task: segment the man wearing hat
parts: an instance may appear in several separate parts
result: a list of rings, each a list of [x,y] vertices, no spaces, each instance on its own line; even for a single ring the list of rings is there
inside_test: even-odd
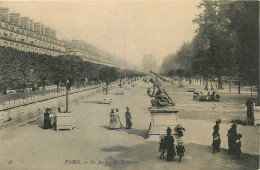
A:
[[[129,111],[129,107],[126,107],[126,111],[127,110],[125,114],[126,122],[126,129],[130,129],[132,125],[132,120],[131,113]]]
[[[237,138],[237,129],[236,131],[237,126],[236,124],[232,124],[231,128],[228,130],[228,135],[227,133],[228,139],[228,148],[229,146],[228,153],[229,155],[234,154],[234,148],[235,142]]]
[[[249,124],[253,124],[253,103],[251,99],[252,98],[248,98],[247,103],[246,101],[247,111],[247,121],[245,121]]]
[[[164,139],[165,145],[165,146],[167,153],[167,162],[173,159],[176,154],[175,152],[174,145],[174,139],[172,135],[171,137],[171,133],[172,131],[170,127],[168,127],[167,130],[167,137],[166,135]]]

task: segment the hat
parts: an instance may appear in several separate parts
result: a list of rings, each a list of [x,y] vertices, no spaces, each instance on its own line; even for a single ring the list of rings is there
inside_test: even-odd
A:
[[[232,124],[231,128],[232,127],[234,128],[238,126],[236,124]]]
[[[222,123],[221,122],[221,120],[219,118],[216,122],[216,124]]]
[[[171,133],[172,131],[170,127],[169,126],[167,129],[167,134],[168,132]]]
[[[114,112],[114,108],[111,108],[111,112]]]
[[[129,108],[130,107],[126,107],[127,111]]]

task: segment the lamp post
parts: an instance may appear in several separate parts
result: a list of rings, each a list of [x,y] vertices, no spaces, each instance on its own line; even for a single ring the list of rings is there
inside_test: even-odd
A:
[[[68,101],[69,102],[68,96],[70,87],[71,87],[71,84],[69,80],[67,80],[66,83],[66,108],[65,112],[68,113],[68,103],[69,105]]]

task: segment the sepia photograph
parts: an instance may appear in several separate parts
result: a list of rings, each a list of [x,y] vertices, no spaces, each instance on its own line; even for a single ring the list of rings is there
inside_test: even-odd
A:
[[[260,128],[259,49],[260,1],[255,0],[148,0],[81,0],[77,1],[67,0],[19,0],[1,0],[0,5],[0,170],[160,170],[164,169],[187,170],[260,170]]]

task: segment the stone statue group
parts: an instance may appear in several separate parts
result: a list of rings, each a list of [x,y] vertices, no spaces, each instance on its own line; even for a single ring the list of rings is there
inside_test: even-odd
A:
[[[167,92],[163,87],[161,81],[160,83],[160,79],[164,80],[164,78],[155,73],[151,71],[155,76],[155,78],[150,78],[150,80],[149,80],[153,85],[153,89],[152,94],[150,87],[147,91],[147,94],[152,98],[154,98],[151,101],[152,106],[162,107],[169,106],[174,106],[175,104],[170,97]]]

